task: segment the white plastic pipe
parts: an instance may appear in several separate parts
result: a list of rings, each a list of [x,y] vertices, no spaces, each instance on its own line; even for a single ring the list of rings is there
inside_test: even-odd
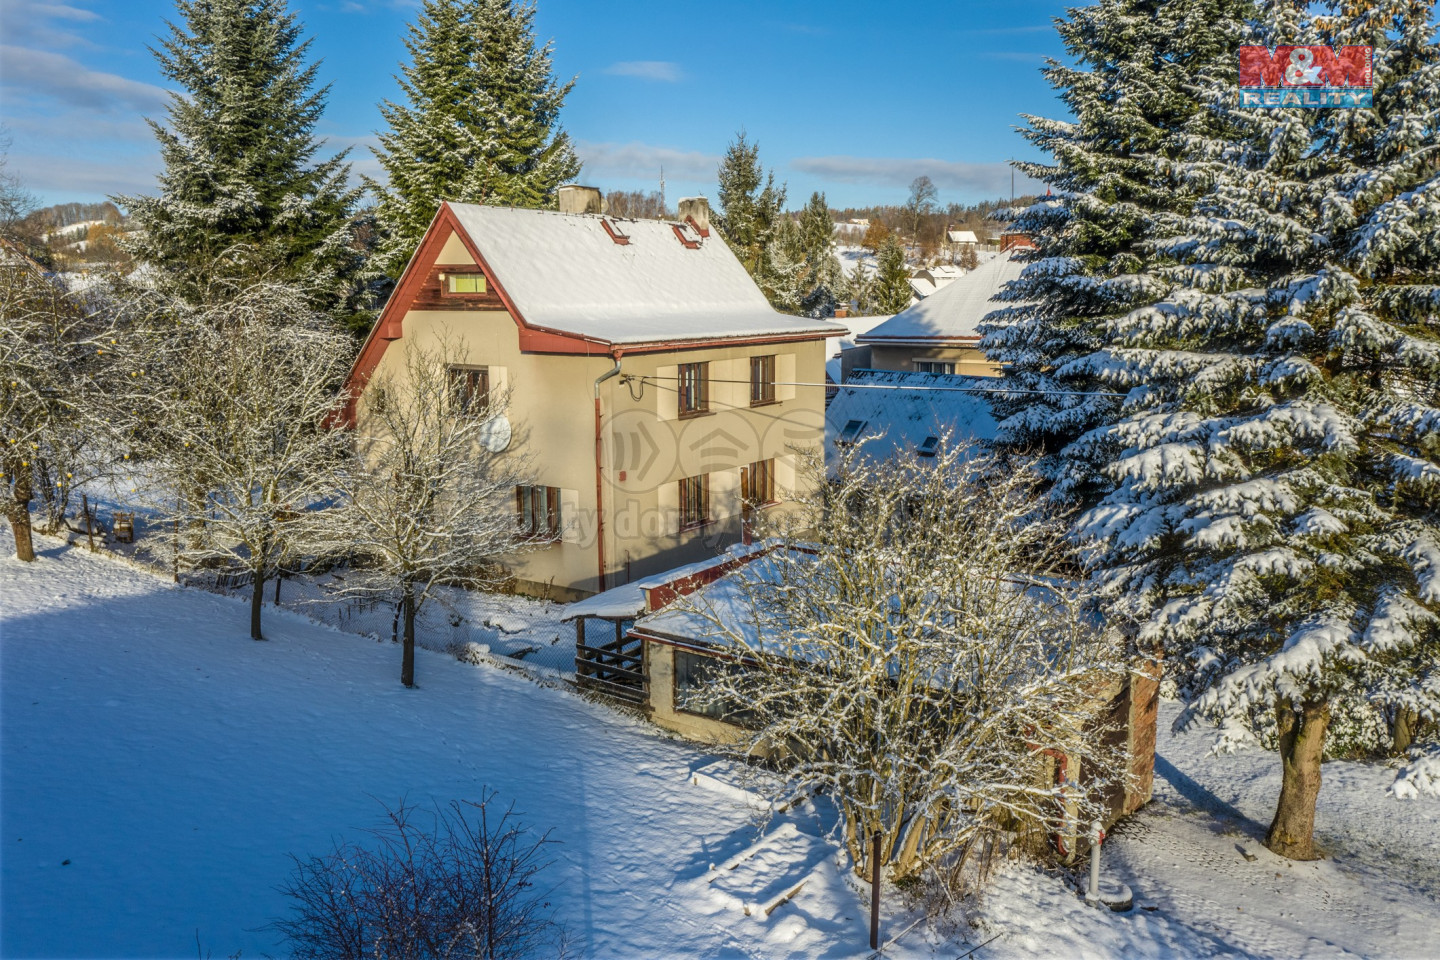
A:
[[[1094,904],[1099,902],[1100,869],[1100,852],[1102,833],[1101,823],[1097,820],[1092,825],[1090,836],[1090,877],[1086,895],[1087,902]]]

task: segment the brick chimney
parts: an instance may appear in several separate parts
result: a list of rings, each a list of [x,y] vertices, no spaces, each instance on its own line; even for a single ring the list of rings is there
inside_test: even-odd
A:
[[[710,210],[707,199],[703,197],[680,198],[677,203],[677,218],[683,222],[688,220],[702,237],[708,237],[710,232]]]
[[[559,186],[557,193],[559,212],[570,214],[599,214],[603,213],[601,192],[598,188],[573,184]]]

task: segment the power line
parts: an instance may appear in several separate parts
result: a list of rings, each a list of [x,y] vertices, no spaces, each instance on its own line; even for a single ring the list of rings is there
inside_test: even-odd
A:
[[[769,381],[775,385],[817,387],[845,389],[909,390],[907,391],[983,393],[1006,395],[1073,396],[1090,396],[1123,399],[1127,397],[1127,393],[1096,391],[1070,391],[1007,389],[982,387],[930,386],[895,384],[842,383],[790,381]],[[678,382],[680,378],[630,374],[622,376],[622,381],[639,380],[643,382],[652,382],[659,386],[661,380]],[[751,380],[707,378],[709,383],[752,384]]]

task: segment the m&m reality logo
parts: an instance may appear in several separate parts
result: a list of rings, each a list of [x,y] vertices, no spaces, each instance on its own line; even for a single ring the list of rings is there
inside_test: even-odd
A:
[[[1315,108],[1330,107],[1371,107],[1373,94],[1372,62],[1373,46],[1346,46],[1337,49],[1318,45],[1282,45],[1272,51],[1263,46],[1240,46],[1239,51],[1239,105],[1243,107],[1268,108],[1295,107]]]

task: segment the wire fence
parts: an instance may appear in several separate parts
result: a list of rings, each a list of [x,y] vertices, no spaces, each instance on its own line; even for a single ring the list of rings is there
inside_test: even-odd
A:
[[[516,596],[475,592],[453,587],[437,587],[416,616],[416,643],[423,648],[472,661],[488,656],[508,659],[539,675],[566,680],[574,680],[575,632],[573,624],[561,622],[565,605]],[[300,573],[276,578],[265,585],[265,601],[348,633],[398,642],[403,628],[397,603],[390,600],[344,597],[344,570],[315,575]],[[251,597],[252,577],[248,572],[196,573],[182,573],[184,584],[228,595]],[[611,629],[607,623],[587,625],[587,639],[592,629],[596,635]]]

